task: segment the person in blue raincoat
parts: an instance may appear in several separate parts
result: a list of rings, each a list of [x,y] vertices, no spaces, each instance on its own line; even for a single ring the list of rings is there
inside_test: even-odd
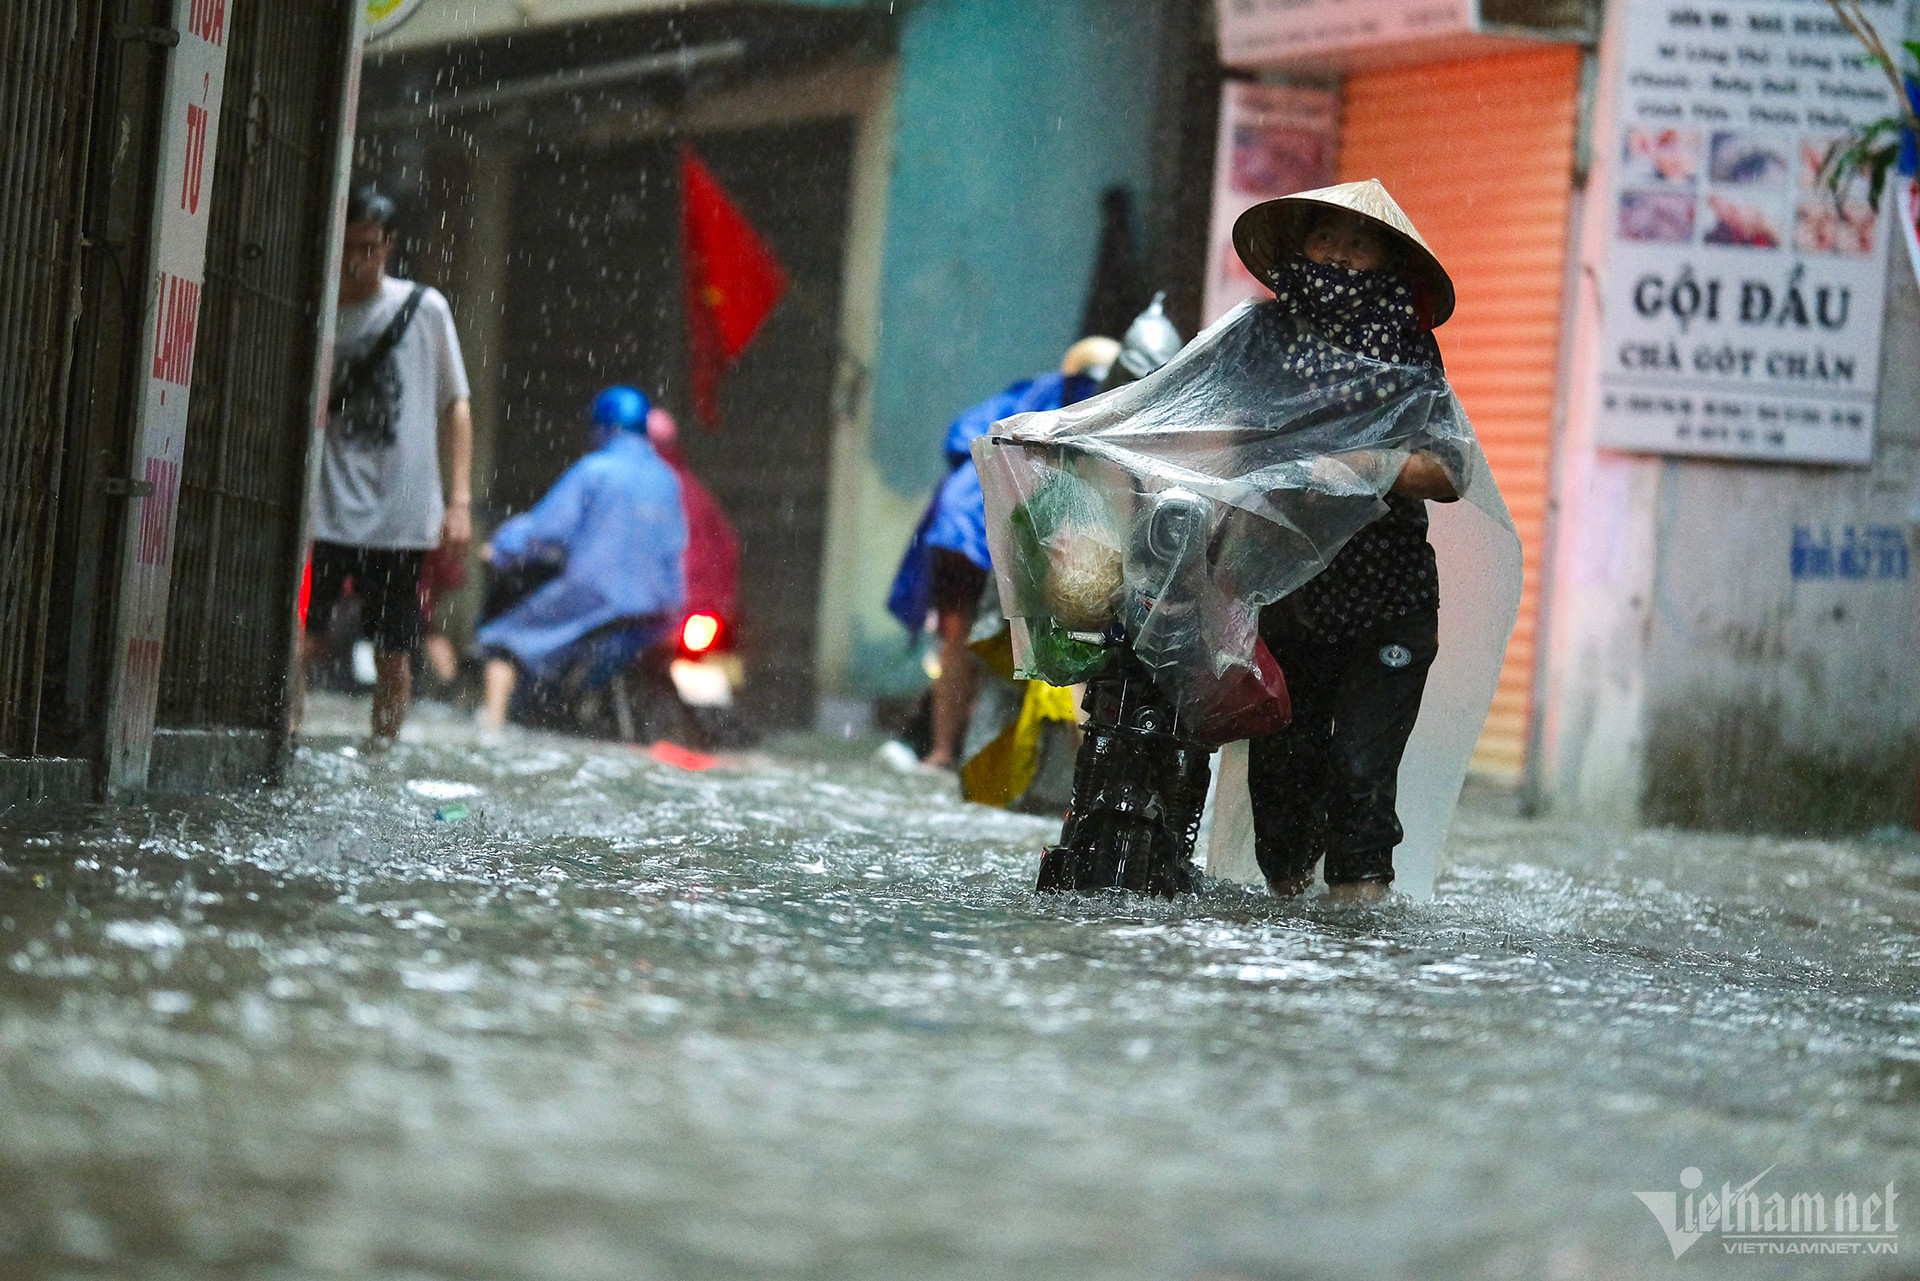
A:
[[[887,607],[914,636],[924,628],[931,609],[940,645],[940,671],[932,690],[932,742],[924,763],[941,768],[953,768],[978,686],[978,672],[967,642],[991,566],[987,543],[984,498],[969,446],[995,422],[1019,413],[1062,408],[1095,393],[1120,348],[1116,340],[1089,336],[1071,346],[1058,369],[1015,384],[963,412],[949,427],[943,450],[951,470],[938,487],[899,566]]]
[[[932,605],[929,533],[941,510],[946,483],[960,469],[971,464],[970,446],[973,439],[987,430],[992,423],[1017,412],[1021,399],[1034,384],[1033,378],[1016,381],[998,394],[965,410],[951,423],[942,449],[949,475],[938,485],[916,528],[897,570],[888,596],[887,610],[915,637],[925,628],[927,613]]]
[[[649,399],[633,387],[615,386],[596,398],[592,411],[596,448],[568,469],[534,508],[501,524],[483,553],[496,571],[513,571],[541,563],[558,564],[557,574],[478,628],[477,637],[487,658],[482,728],[498,730],[505,722],[511,697],[522,670],[537,680],[553,678],[583,656],[609,678],[676,621],[685,600],[686,521],[679,481],[645,436]]]

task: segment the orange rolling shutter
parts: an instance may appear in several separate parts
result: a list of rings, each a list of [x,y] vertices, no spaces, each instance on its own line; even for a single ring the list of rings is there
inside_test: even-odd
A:
[[[1523,543],[1525,582],[1520,613],[1491,712],[1474,757],[1475,773],[1517,783],[1524,768],[1529,731],[1545,529],[1580,66],[1579,50],[1557,45],[1508,54],[1352,75],[1346,82],[1338,181],[1379,178],[1412,219],[1456,282],[1457,310],[1437,332],[1450,378],[1478,432]]]

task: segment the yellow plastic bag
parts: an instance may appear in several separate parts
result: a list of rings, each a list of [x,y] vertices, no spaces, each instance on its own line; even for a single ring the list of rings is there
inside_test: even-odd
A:
[[[1046,721],[1075,722],[1073,690],[1034,680],[1026,682],[1020,713],[1010,725],[963,766],[960,772],[962,794],[968,801],[1002,807],[1009,805],[1030,787],[1039,764],[1041,737]]]

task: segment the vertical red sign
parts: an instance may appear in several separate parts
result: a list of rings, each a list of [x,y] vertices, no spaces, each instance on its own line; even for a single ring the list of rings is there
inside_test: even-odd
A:
[[[161,273],[158,291],[159,303],[156,327],[152,376],[182,387],[190,386],[201,287],[198,283]]]
[[[190,102],[186,107],[187,118],[186,153],[183,166],[183,178],[180,207],[190,213],[197,212],[202,187],[208,118],[207,110]]]
[[[129,638],[127,646],[127,679],[142,688],[157,688],[161,663],[161,643],[157,638]]]
[[[218,47],[223,41],[226,10],[226,0],[192,0],[189,18],[189,32]]]
[[[162,565],[167,563],[174,509],[177,502],[180,470],[180,463],[166,459],[149,457],[146,461],[144,478],[153,488],[144,501],[136,550],[136,561],[145,564]]]
[[[169,0],[181,38],[166,53],[158,159],[161,168],[152,189],[151,261],[140,305],[154,326],[144,337],[152,345],[129,458],[142,497],[130,505],[122,539],[120,590],[115,622],[117,663],[112,674],[106,768],[108,790],[117,796],[137,792],[147,784],[167,617],[171,565],[178,513],[210,212],[213,201],[226,63],[227,20],[232,0]]]

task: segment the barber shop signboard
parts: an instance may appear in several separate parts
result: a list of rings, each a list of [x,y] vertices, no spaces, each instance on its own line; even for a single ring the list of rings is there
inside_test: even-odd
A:
[[[1301,62],[1366,49],[1469,35],[1480,30],[1479,0],[1217,0],[1219,43],[1222,64],[1236,68]]]
[[[1322,88],[1229,80],[1223,85],[1212,212],[1209,260],[1203,310],[1204,323],[1210,324],[1243,301],[1270,296],[1266,287],[1248,272],[1232,245],[1232,229],[1240,214],[1263,201],[1327,185],[1333,180],[1338,140],[1339,96]]]
[[[1875,425],[1889,218],[1874,215],[1862,184],[1831,190],[1821,169],[1834,140],[1891,109],[1892,89],[1824,0],[1629,0],[1620,21],[1612,146],[1604,307],[1599,443],[1619,449],[1807,462],[1870,463]],[[1906,0],[1867,0],[1865,8],[1881,31],[1903,32]]]

